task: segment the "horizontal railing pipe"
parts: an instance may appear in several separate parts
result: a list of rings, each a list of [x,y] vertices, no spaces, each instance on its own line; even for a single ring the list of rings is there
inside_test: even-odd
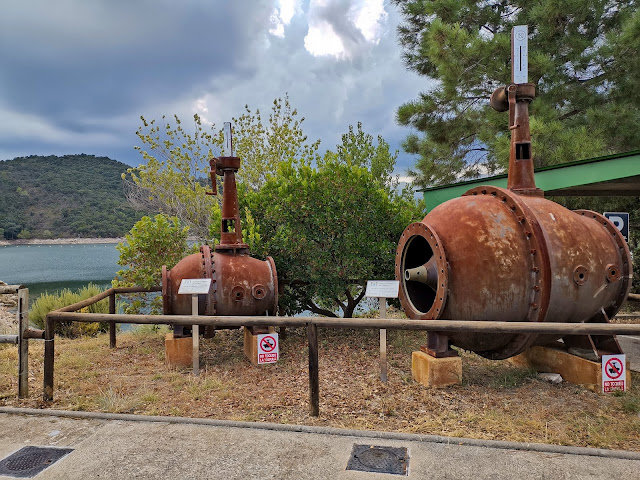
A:
[[[628,301],[639,302],[640,302],[640,295],[638,294],[636,294],[630,293],[627,298]]]
[[[137,287],[124,287],[110,288],[94,296],[76,303],[53,310],[56,312],[74,312],[98,302],[108,297],[113,294],[142,293],[156,292],[162,290],[162,286],[154,286],[149,288]]]
[[[44,339],[44,330],[27,328],[24,332],[23,337],[23,338],[28,339]]]
[[[18,344],[18,335],[0,335],[0,344]]]
[[[254,326],[262,325],[292,327],[312,324],[319,327],[361,329],[377,329],[414,330],[448,332],[515,333],[561,334],[582,335],[604,335],[623,334],[640,335],[640,324],[554,323],[442,320],[383,319],[312,317],[272,317],[240,316],[198,316],[197,321],[191,315],[147,315],[80,313],[53,311],[47,315],[54,321],[107,322],[142,324],[203,325],[223,328],[227,327]]]

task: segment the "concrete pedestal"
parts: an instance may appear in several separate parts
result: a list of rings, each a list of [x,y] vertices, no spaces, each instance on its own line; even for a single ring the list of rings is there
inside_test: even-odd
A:
[[[584,386],[588,389],[602,394],[602,366],[600,362],[596,362],[571,354],[566,351],[559,349],[539,346],[535,346],[530,348],[521,354],[510,359],[513,364],[526,367],[532,368],[542,373],[556,373],[561,375],[564,381]],[[629,364],[627,359],[626,372],[627,389],[630,387],[631,378]]]
[[[173,366],[192,366],[193,358],[193,342],[191,337],[178,338],[174,338],[173,333],[167,333],[165,339],[165,360],[168,365]]]
[[[433,357],[422,351],[414,351],[412,354],[412,375],[414,380],[428,387],[443,387],[462,383],[462,359],[458,356],[439,358]]]
[[[274,333],[276,329],[273,327],[243,327],[244,333],[244,353],[253,365],[258,365],[258,349],[257,336],[261,334]]]

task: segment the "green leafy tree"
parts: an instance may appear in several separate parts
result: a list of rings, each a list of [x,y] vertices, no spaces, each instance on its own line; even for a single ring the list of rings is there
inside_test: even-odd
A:
[[[298,117],[298,111],[290,105],[289,99],[286,95],[284,99],[278,98],[274,100],[267,122],[263,122],[261,113],[258,109],[254,114],[246,104],[244,113],[237,118],[232,118],[234,154],[242,159],[241,167],[238,173],[238,180],[250,188],[257,190],[264,184],[268,176],[276,172],[279,164],[283,162],[299,162],[308,164],[319,159],[318,151],[320,139],[310,144],[303,130],[304,117]],[[222,132],[219,132],[219,142],[222,143]]]
[[[193,133],[186,131],[178,117],[174,116],[174,126],[163,115],[161,123],[141,117],[143,124],[136,133],[146,148],[135,146],[146,162],[135,168],[130,168],[123,176],[127,198],[137,208],[158,212],[177,217],[181,223],[190,227],[192,234],[205,239],[211,219],[220,213],[217,198],[206,194],[211,188],[207,181],[210,160],[219,144],[218,138],[213,125],[206,127],[198,115],[193,116]]]
[[[214,156],[220,155],[223,143],[223,131],[205,123],[201,117],[194,115],[192,132],[187,131],[178,117],[174,115],[174,125],[163,116],[161,122],[149,121],[142,117],[143,126],[138,129],[137,135],[143,145],[136,147],[146,162],[123,175],[128,199],[137,207],[159,212],[178,217],[183,224],[190,227],[191,234],[203,239],[212,233],[209,225],[218,225],[220,216],[219,198],[206,195],[205,191],[210,190],[209,170],[209,160]],[[232,118],[234,155],[242,158],[242,163],[236,179],[253,189],[258,189],[264,182],[268,174],[275,172],[279,163],[283,161],[298,161],[308,163],[316,159],[319,141],[309,144],[302,128],[304,118],[299,118],[286,96],[274,100],[268,120],[265,124],[259,110],[253,111],[246,105],[244,113],[237,118]]]
[[[410,134],[403,145],[406,151],[420,156],[413,171],[417,185],[426,186],[478,175],[482,169],[491,173],[505,168],[508,162],[509,134],[506,115],[495,112],[489,107],[488,98],[495,88],[505,85],[511,79],[510,32],[514,25],[529,24],[529,80],[536,85],[537,97],[531,105],[531,133],[534,140],[534,159],[536,166],[549,165],[640,148],[640,137],[636,133],[640,127],[638,76],[640,69],[640,15],[636,1],[584,0],[498,1],[394,0],[405,19],[398,31],[405,62],[409,69],[430,79],[429,87],[415,100],[401,106],[396,113],[400,124],[412,127],[422,134]]]
[[[139,286],[147,288],[161,284],[162,265],[166,265],[169,270],[186,255],[194,252],[195,248],[190,249],[187,242],[188,227],[182,227],[176,217],[169,217],[159,214],[152,218],[145,216],[138,222],[134,226],[126,236],[126,243],[120,243],[116,247],[120,254],[118,264],[125,267],[117,272],[117,276],[112,283],[114,287],[125,286]],[[137,313],[148,304],[148,296],[143,294],[135,297],[125,308],[126,313]],[[151,302],[152,313],[158,313],[161,308],[161,299],[155,296]]]
[[[336,316],[340,309],[344,317],[351,317],[363,297],[367,280],[393,278],[395,253],[399,237],[407,224],[423,216],[423,206],[415,200],[410,190],[397,192],[397,181],[392,175],[397,154],[391,154],[387,143],[380,136],[375,146],[372,136],[363,132],[359,123],[356,132],[351,126],[334,152],[328,151],[315,168],[307,164],[281,163],[278,174],[270,177],[259,191],[246,191],[241,200],[252,214],[253,252],[262,255],[271,255],[275,260],[280,281],[280,306],[283,313],[292,314],[307,310],[321,315]]]
[[[376,144],[374,145],[373,136],[363,131],[362,123],[358,122],[355,132],[352,124],[348,128],[348,132],[342,135],[342,143],[336,146],[336,152],[327,151],[323,159],[324,163],[320,162],[321,167],[326,162],[339,162],[349,166],[359,167],[368,169],[379,184],[385,187],[389,193],[394,193],[398,186],[398,176],[394,176],[393,172],[399,152],[391,153],[389,145],[382,136],[378,135]]]

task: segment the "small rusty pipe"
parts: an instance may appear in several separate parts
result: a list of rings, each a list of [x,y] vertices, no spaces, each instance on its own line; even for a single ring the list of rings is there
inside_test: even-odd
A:
[[[531,84],[511,84],[507,88],[509,107],[509,128],[512,134],[511,139],[507,188],[521,195],[543,196],[543,191],[535,187],[534,166],[532,152],[528,110],[529,104],[535,96],[535,86]]]
[[[434,259],[432,257],[428,262],[418,267],[412,268],[405,270],[405,281],[413,281],[422,283],[429,286],[434,290],[437,288],[437,266]]]

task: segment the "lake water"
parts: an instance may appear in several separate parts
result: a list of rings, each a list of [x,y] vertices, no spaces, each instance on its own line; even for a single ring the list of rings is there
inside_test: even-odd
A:
[[[0,280],[10,284],[23,284],[29,288],[30,297],[34,299],[47,290],[50,294],[64,288],[77,289],[90,283],[94,283],[101,287],[109,288],[116,272],[122,267],[117,265],[119,254],[114,244],[75,244],[73,245],[22,245],[0,246]]]

